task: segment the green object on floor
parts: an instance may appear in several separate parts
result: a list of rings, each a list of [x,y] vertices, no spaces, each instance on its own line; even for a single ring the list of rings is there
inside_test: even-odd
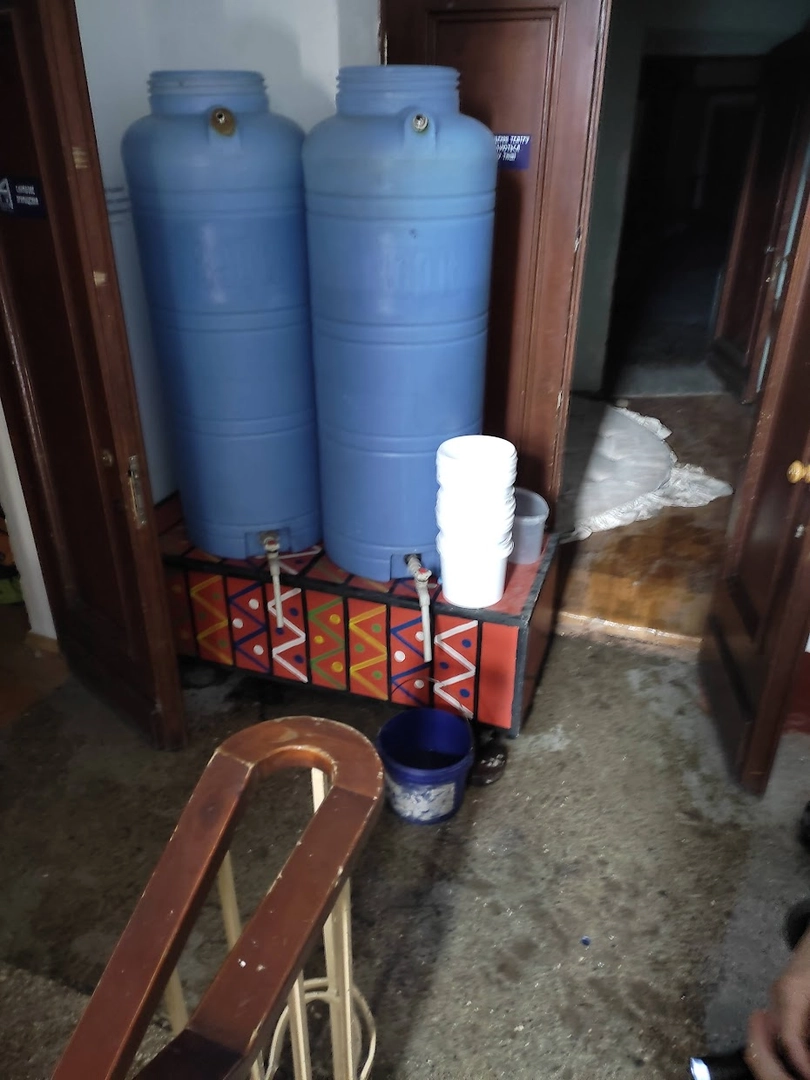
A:
[[[10,578],[0,578],[0,605],[11,605],[23,602],[23,598],[21,586],[20,578],[18,575]]]

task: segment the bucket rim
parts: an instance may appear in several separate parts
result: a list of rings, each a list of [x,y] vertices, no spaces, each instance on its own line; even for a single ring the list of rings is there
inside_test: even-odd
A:
[[[441,709],[430,706],[423,706],[418,708],[402,710],[387,719],[380,729],[374,741],[375,747],[385,767],[389,771],[389,763],[393,769],[405,774],[412,775],[416,781],[438,782],[456,780],[463,767],[469,767],[474,759],[475,749],[475,742],[469,720],[459,713],[446,709]],[[468,749],[452,764],[435,769],[427,769],[406,765],[386,751],[382,743],[385,730],[396,721],[403,722],[419,714],[436,714],[453,720],[459,728],[463,725],[469,738]]]
[[[469,761],[468,769],[473,763],[475,750],[473,745],[455,764],[444,766],[439,769],[426,769],[404,765],[383,750],[378,741],[375,741],[375,747],[387,771],[389,760],[395,769],[403,773],[413,775],[415,781],[422,781],[428,784],[437,784],[445,782],[457,782],[462,779],[461,768]]]

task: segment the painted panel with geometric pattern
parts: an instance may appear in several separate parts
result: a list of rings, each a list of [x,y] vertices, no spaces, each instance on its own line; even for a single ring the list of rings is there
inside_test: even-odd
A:
[[[317,545],[300,552],[287,553],[280,556],[279,564],[282,572],[291,575],[297,575],[306,569],[317,557],[321,555],[323,550],[320,545]]]
[[[388,656],[386,636],[386,605],[350,597],[348,601],[349,621],[350,691],[361,695],[386,700],[388,696]]]
[[[540,564],[508,567],[503,599],[490,609],[466,613],[448,606],[435,580],[430,583],[433,630],[433,662],[424,663],[421,621],[414,582],[406,578],[385,583],[369,582],[337,567],[317,544],[305,551],[280,555],[283,627],[278,630],[272,589],[265,559],[230,560],[218,558],[194,548],[185,535],[180,507],[161,504],[161,542],[166,564],[166,587],[177,653],[285,680],[392,701],[401,707],[434,705],[473,715],[482,722],[519,732],[525,694],[530,694],[549,637],[545,623],[532,639],[533,603],[552,570],[556,539],[551,537]],[[547,618],[551,603],[551,590],[540,597],[541,613]]]
[[[265,585],[266,606],[269,633],[272,644],[272,656],[273,674],[278,677],[294,681],[308,682],[306,639],[302,589],[281,584],[281,606],[283,618],[283,627],[279,628],[277,624],[275,599],[272,585]]]
[[[233,665],[233,658],[230,640],[224,581],[222,575],[195,571],[188,571],[191,605],[193,614],[198,653],[200,659],[213,661],[220,664]]]
[[[391,664],[391,682],[390,701],[408,706],[426,706],[430,704],[431,688],[430,684],[431,664],[424,661],[424,636],[420,611],[392,606],[390,610],[390,628],[389,649]]]
[[[343,584],[352,576],[349,572],[342,569],[335,564],[324,554],[312,568],[308,574],[309,577],[315,580],[329,582],[335,584]]]
[[[191,614],[189,594],[184,571],[170,567],[165,567],[165,574],[170,614],[176,649],[179,655],[195,657],[197,653],[195,642],[194,628]]]
[[[262,587],[259,582],[229,577],[227,583],[228,604],[236,666],[242,669],[268,674],[271,669],[265,607]]]
[[[434,701],[437,708],[451,708],[465,715],[474,715],[476,710],[475,694],[476,662],[478,648],[479,626],[478,621],[457,617],[437,614],[435,619],[434,638]]]
[[[310,652],[311,677],[313,685],[343,690],[347,688],[346,655],[346,632],[343,601],[342,597],[307,589],[306,593],[308,641]]]

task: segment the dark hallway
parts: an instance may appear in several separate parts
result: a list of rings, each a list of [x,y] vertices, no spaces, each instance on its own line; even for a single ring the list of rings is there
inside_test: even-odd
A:
[[[761,63],[760,58],[647,56],[642,63],[637,104],[637,116],[616,279],[603,389],[607,397],[622,397],[720,393],[725,388],[708,363],[711,329],[755,122]]]

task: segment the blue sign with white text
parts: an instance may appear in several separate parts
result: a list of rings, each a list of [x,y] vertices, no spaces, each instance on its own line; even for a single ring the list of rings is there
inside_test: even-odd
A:
[[[526,170],[529,166],[531,136],[527,134],[495,134],[499,168]]]

